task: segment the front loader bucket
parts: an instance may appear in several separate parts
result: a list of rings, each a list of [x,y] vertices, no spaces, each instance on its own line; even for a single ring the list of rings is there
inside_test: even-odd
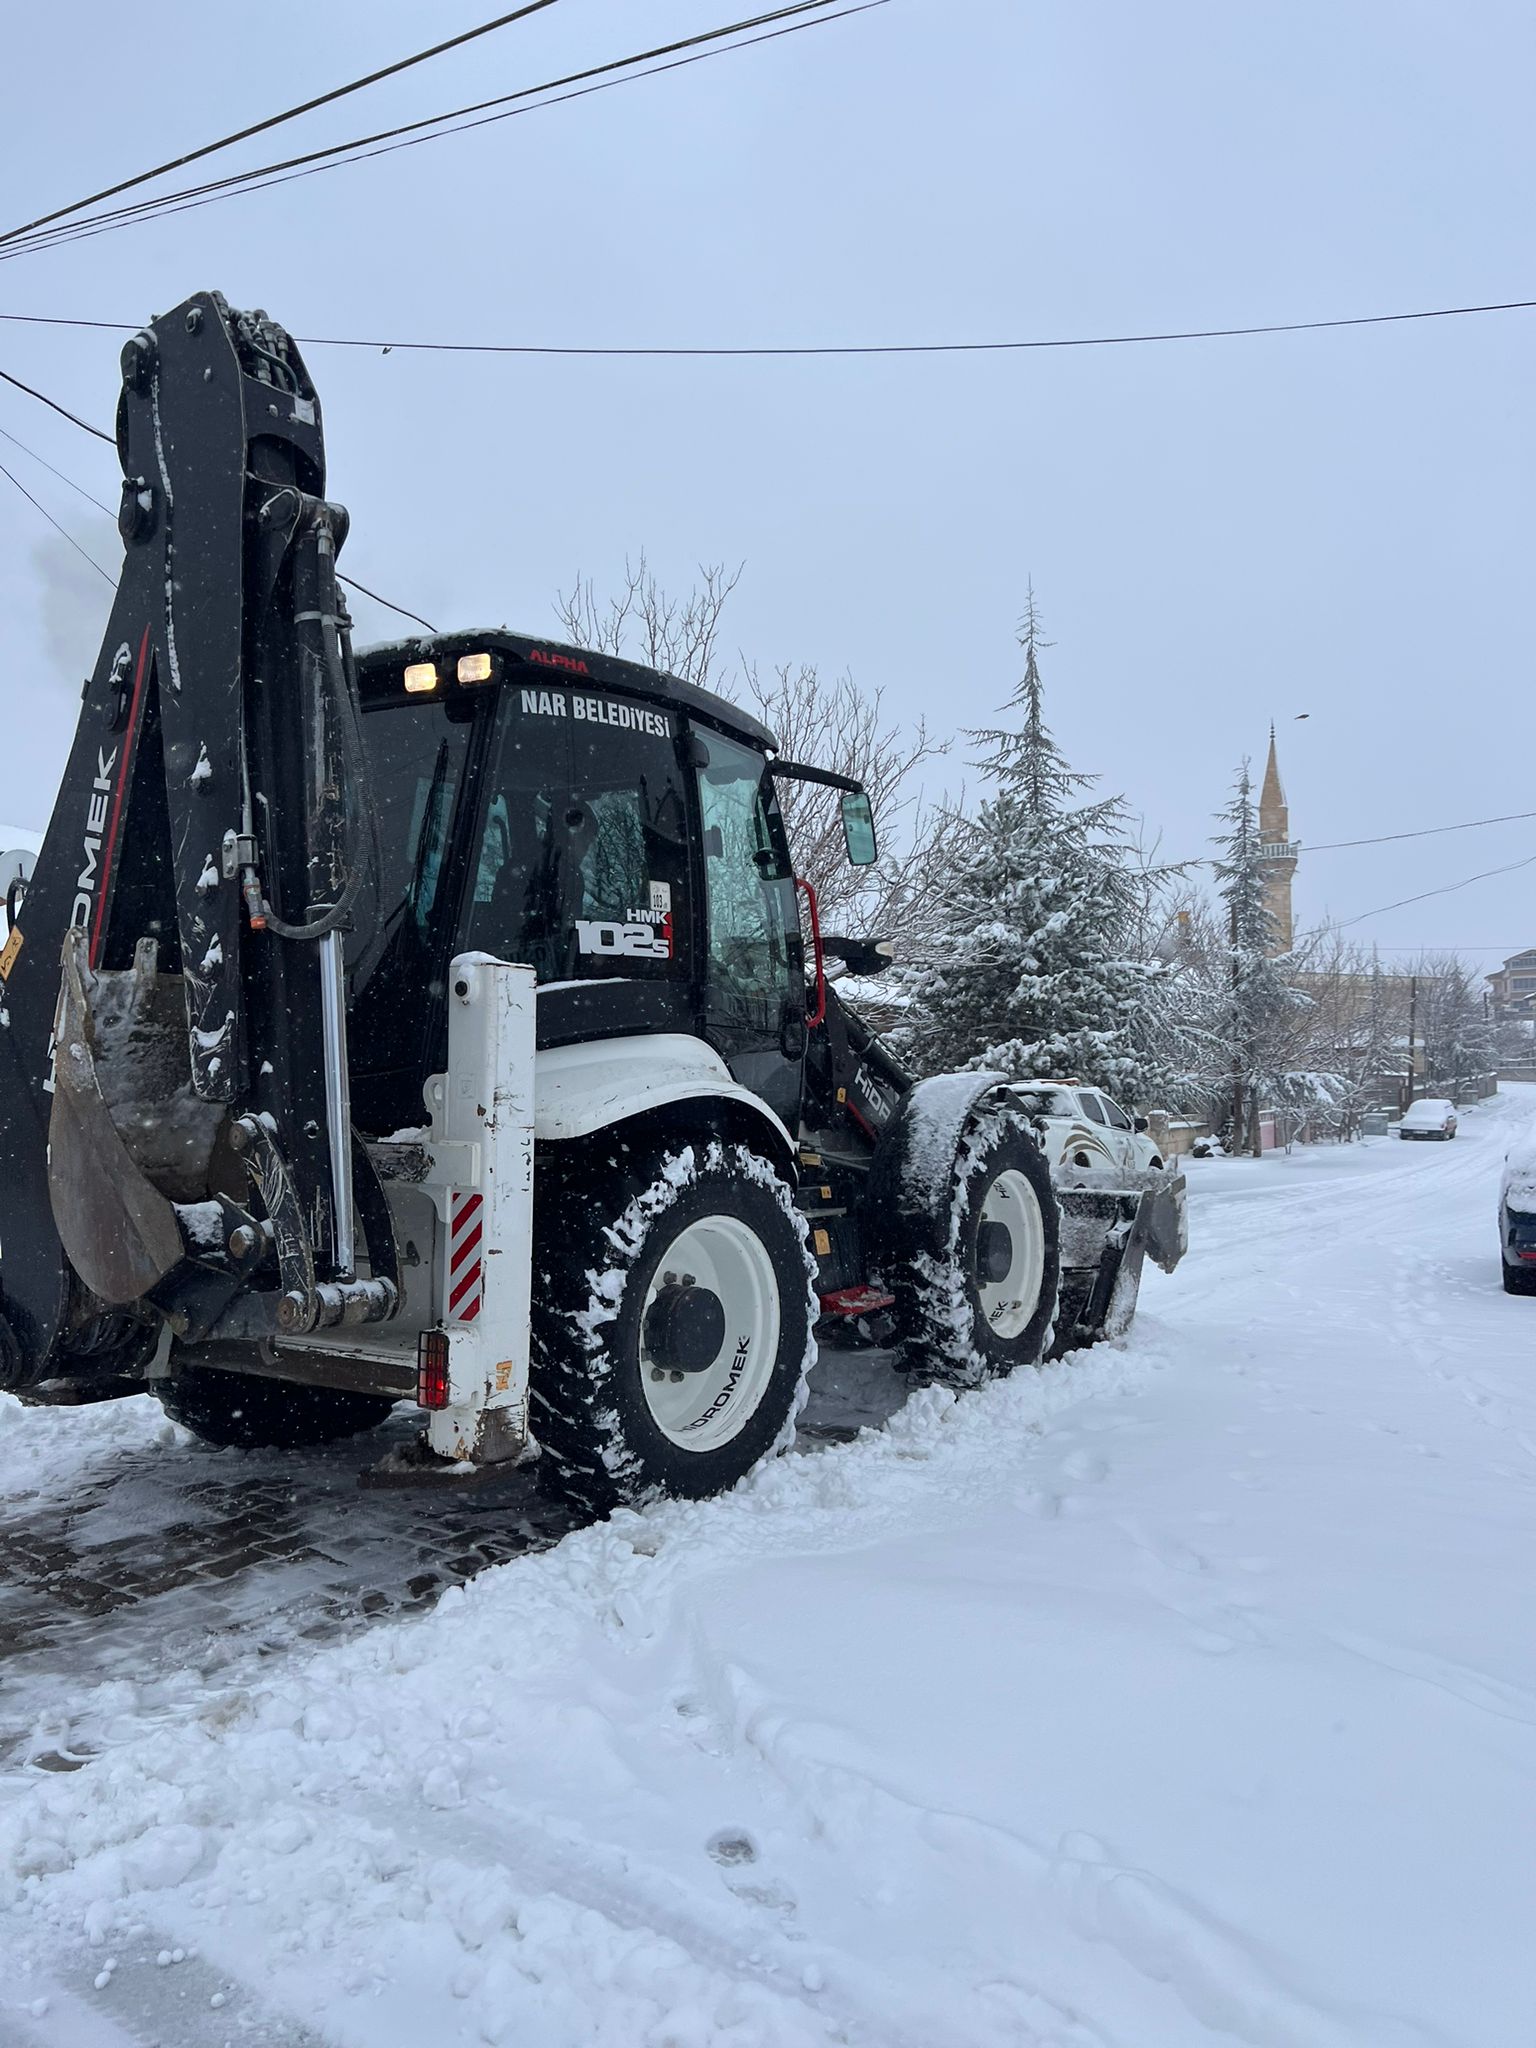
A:
[[[1156,1171],[1134,1176],[1084,1172],[1056,1185],[1061,1217],[1062,1264],[1058,1313],[1052,1355],[1125,1334],[1134,1318],[1144,1258],[1149,1255],[1162,1270],[1172,1273],[1187,1247],[1184,1177]]]
[[[56,1227],[68,1258],[83,1282],[103,1301],[117,1306],[141,1299],[182,1259],[184,1247],[171,1203],[151,1185],[132,1158],[114,1122],[98,1080],[84,967],[85,932],[74,926],[65,935],[61,993],[56,1032],[55,1083],[49,1129],[49,1196]]]

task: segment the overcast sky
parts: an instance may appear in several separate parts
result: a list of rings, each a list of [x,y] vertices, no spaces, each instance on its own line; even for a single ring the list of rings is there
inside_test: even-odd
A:
[[[331,491],[354,515],[344,567],[443,625],[501,621],[548,631],[555,593],[580,571],[610,585],[639,548],[678,587],[700,560],[746,563],[727,638],[756,658],[848,668],[903,716],[949,729],[988,721],[1017,676],[1013,629],[1031,574],[1047,626],[1049,715],[1073,763],[1125,793],[1170,857],[1200,854],[1242,754],[1261,762],[1271,717],[1303,845],[1532,809],[1533,312],[1337,333],[985,357],[704,363],[531,360],[309,351],[325,408]],[[1536,17],[1526,0],[1306,0],[1282,6],[1053,0],[894,0],[859,17],[350,169],[0,265],[0,310],[137,321],[209,286],[308,335],[674,344],[1042,337],[1226,325],[1536,297],[1532,202]],[[482,19],[472,0],[267,0],[258,16],[198,0],[134,7],[86,4],[10,11],[0,177],[6,227]],[[111,593],[0,477],[0,819],[43,825]],[[217,160],[231,169],[545,78],[747,13],[726,0],[564,0],[541,15]],[[1532,822],[1301,860],[1298,921],[1343,918],[1536,853]],[[1485,964],[1536,937],[1536,866],[1352,926],[1384,947],[1456,944]],[[117,390],[117,337],[0,325],[0,364],[109,427]],[[0,386],[0,426],[114,504],[112,451]],[[113,529],[6,440],[0,458],[109,569],[118,559]],[[388,616],[360,604],[360,638],[394,631]]]

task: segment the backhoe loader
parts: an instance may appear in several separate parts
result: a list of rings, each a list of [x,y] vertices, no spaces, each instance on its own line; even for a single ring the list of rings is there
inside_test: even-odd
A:
[[[1183,1182],[1170,1172],[1053,1185],[1023,1093],[985,1072],[915,1079],[838,996],[828,961],[865,976],[886,964],[881,943],[822,934],[814,891],[796,877],[777,792],[794,777],[836,789],[852,861],[877,856],[869,797],[849,778],[782,758],[766,726],[710,691],[630,662],[502,629],[439,633],[354,653],[337,565],[349,518],[327,495],[320,403],[298,348],[277,323],[200,292],[127,342],[117,420],[124,567],[57,802],[0,958],[0,1387],[34,1400],[156,1393],[174,1418],[213,1444],[299,1446],[367,1430],[404,1401],[421,1410],[420,1438],[369,1468],[378,1483],[470,1483],[526,1460],[589,1509],[724,1489],[792,1436],[819,1330],[890,1346],[909,1373],[967,1386],[1126,1327],[1146,1253],[1170,1269],[1184,1249]]]

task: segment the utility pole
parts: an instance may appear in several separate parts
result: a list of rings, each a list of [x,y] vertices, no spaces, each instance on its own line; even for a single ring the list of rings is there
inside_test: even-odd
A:
[[[1416,1012],[1417,1006],[1417,974],[1410,976],[1410,997],[1407,1063],[1407,1092],[1404,1110],[1411,1106],[1414,1099]]]

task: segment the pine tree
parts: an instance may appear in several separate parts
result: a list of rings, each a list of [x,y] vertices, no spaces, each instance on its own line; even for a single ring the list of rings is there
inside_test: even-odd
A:
[[[1152,984],[1137,1034],[1145,1062],[1161,1096],[1179,1112],[1218,1124],[1227,1116],[1231,1081],[1231,1053],[1229,1039],[1231,972],[1224,912],[1188,891],[1174,907],[1153,947],[1163,972]]]
[[[1005,710],[1020,713],[1018,721],[969,733],[988,751],[976,764],[993,788],[972,819],[956,817],[932,933],[908,985],[911,1002],[907,1046],[926,1070],[966,1067],[1024,1078],[1073,1075],[1134,1097],[1143,1078],[1133,1028],[1156,965],[1132,957],[1139,899],[1120,798],[1078,801],[1094,779],[1071,769],[1045,722],[1039,656],[1044,642],[1032,586],[1018,635],[1025,667]]]

